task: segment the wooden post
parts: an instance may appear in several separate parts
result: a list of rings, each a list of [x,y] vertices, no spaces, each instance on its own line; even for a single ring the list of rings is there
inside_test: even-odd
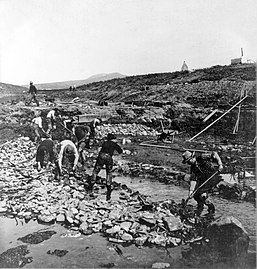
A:
[[[239,101],[233,106],[218,118],[214,121],[201,131],[187,141],[191,142],[189,141],[191,141],[205,131],[214,124],[227,114],[234,108],[238,105],[248,97],[248,95],[247,95]]]
[[[162,120],[161,121],[161,125],[163,133],[164,132],[164,128]]]

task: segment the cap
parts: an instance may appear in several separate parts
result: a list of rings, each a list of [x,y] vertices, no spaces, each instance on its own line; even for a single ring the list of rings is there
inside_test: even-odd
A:
[[[107,140],[112,140],[116,138],[116,136],[110,133],[108,133],[107,138]]]
[[[183,158],[182,164],[183,162],[184,164],[189,160],[192,158],[193,158],[194,155],[195,154],[189,151],[185,151],[182,156]]]

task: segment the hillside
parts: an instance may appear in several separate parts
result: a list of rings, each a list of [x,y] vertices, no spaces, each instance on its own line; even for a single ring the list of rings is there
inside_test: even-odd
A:
[[[209,68],[196,70],[192,72],[184,72],[162,73],[133,76],[101,82],[96,82],[78,87],[78,91],[83,91],[89,99],[98,100],[104,99],[105,100],[118,102],[146,101],[173,101],[177,98],[182,101],[186,101],[190,103],[208,98],[216,101],[232,102],[239,97],[241,89],[254,89],[256,86],[256,66],[253,64],[241,64],[243,65],[216,66]],[[251,95],[254,95],[255,91],[252,91]]]
[[[8,99],[13,96],[19,95],[23,93],[23,91],[28,91],[28,88],[16,85],[9,84],[3,83],[0,82],[0,100],[2,101]]]
[[[126,77],[126,76],[116,72],[117,73],[101,74],[94,75],[86,79],[82,80],[74,80],[59,82],[47,83],[35,84],[38,89],[61,89],[68,88],[75,85],[78,86],[95,82],[104,81],[116,78],[121,78]]]

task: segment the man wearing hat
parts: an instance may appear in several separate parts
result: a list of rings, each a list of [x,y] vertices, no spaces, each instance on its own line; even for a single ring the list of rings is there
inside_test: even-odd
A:
[[[112,134],[109,133],[107,136],[107,141],[104,142],[99,153],[93,172],[89,188],[89,192],[93,190],[94,183],[95,185],[97,175],[105,164],[106,170],[106,185],[107,189],[106,200],[110,200],[111,196],[112,186],[112,176],[113,160],[112,156],[113,156],[114,151],[116,151],[120,154],[122,153],[122,149],[121,148],[117,143],[113,141],[116,137]]]
[[[39,103],[37,99],[36,98],[37,89],[31,80],[30,82],[29,93],[31,94],[31,98],[30,102],[33,101],[37,104],[38,107],[39,105]]]
[[[215,214],[215,208],[213,204],[209,201],[207,191],[213,187],[217,184],[217,178],[213,177],[210,181],[205,184],[198,190],[196,189],[209,178],[217,171],[221,172],[223,168],[223,165],[218,153],[213,151],[208,153],[202,153],[196,156],[195,152],[185,151],[183,155],[183,159],[182,163],[190,165],[190,187],[188,197],[189,199],[194,198],[197,203],[197,208],[196,213],[199,217],[202,212],[205,204],[208,208],[208,214]],[[192,193],[197,190],[194,194]]]

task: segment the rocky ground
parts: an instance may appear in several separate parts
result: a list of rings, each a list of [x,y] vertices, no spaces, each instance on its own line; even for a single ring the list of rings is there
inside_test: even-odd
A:
[[[242,205],[241,214],[244,215],[250,206],[249,214],[254,215],[256,194],[255,179],[255,145],[253,141],[255,133],[255,113],[251,107],[255,104],[253,92],[245,105],[241,120],[241,132],[231,135],[238,112],[232,113],[193,141],[187,141],[211,122],[202,122],[216,108],[212,122],[238,100],[242,86],[248,90],[254,87],[254,66],[246,65],[239,68],[217,67],[185,74],[177,73],[162,75],[155,74],[142,77],[140,84],[137,76],[108,82],[98,83],[79,88],[76,92],[65,91],[39,92],[40,107],[24,105],[24,98],[17,95],[5,98],[0,109],[0,130],[1,134],[0,161],[2,168],[0,175],[0,211],[2,223],[8,223],[2,217],[12,218],[17,224],[22,220],[34,227],[33,233],[22,234],[18,232],[14,242],[1,247],[0,267],[42,267],[39,256],[35,254],[36,259],[27,255],[35,250],[30,245],[40,244],[46,240],[60,248],[44,250],[48,256],[56,256],[62,259],[70,250],[69,242],[62,248],[56,243],[62,227],[79,239],[96,240],[94,247],[105,253],[103,239],[111,244],[119,259],[107,258],[101,263],[90,256],[90,262],[96,267],[142,267],[163,268],[168,267],[185,268],[213,266],[224,268],[255,268],[256,262],[247,252],[250,239],[250,246],[255,245],[255,233],[251,221],[245,223],[236,210],[238,202]],[[68,166],[60,181],[55,181],[53,173],[54,167],[38,172],[34,169],[36,145],[33,141],[34,134],[29,122],[34,116],[34,112],[40,110],[45,115],[53,106],[57,106],[61,111],[63,117],[85,114],[102,118],[104,122],[97,130],[97,139],[86,153],[87,161],[85,166],[79,165],[75,173],[71,172]],[[181,198],[186,198],[188,186],[189,168],[181,163],[182,152],[186,149],[199,150],[217,150],[224,164],[223,174],[217,180],[217,186],[212,193],[219,208],[227,205],[218,199],[225,199],[237,216],[220,214],[214,218],[196,218],[193,212],[194,206],[191,202],[186,205]],[[123,154],[115,157],[115,175],[134,179],[145,180],[148,188],[154,180],[157,187],[164,191],[163,186],[175,186],[182,194],[162,200],[162,193],[158,193],[158,201],[125,183],[114,180],[114,188],[111,201],[105,202],[104,175],[99,177],[94,196],[89,196],[87,189],[89,179],[97,154],[97,149],[108,132],[117,134],[117,141],[123,148]],[[181,129],[174,139],[162,143],[155,140],[163,129],[169,129],[171,120],[176,122]],[[146,256],[142,255],[142,261],[124,258],[125,246],[129,248],[134,257],[140,257],[139,250],[144,249]],[[57,130],[54,134],[55,139],[63,139],[64,131],[57,123]],[[75,255],[85,255],[77,249],[69,258],[77,257],[79,262],[75,266],[83,267],[82,260]],[[48,267],[59,267],[74,266],[68,262],[68,257],[64,264],[54,262]],[[108,106],[97,105],[96,98],[108,100]],[[41,232],[38,227],[45,224],[55,228]],[[169,251],[169,255],[161,253],[162,260],[157,258],[161,250]],[[55,98],[55,103],[47,102],[45,97]],[[153,97],[154,92],[158,97],[158,105]],[[251,248],[252,253],[256,253],[256,248]],[[147,253],[152,253],[152,258],[147,257]],[[246,124],[245,118],[251,119]],[[241,221],[248,227],[243,227]]]

